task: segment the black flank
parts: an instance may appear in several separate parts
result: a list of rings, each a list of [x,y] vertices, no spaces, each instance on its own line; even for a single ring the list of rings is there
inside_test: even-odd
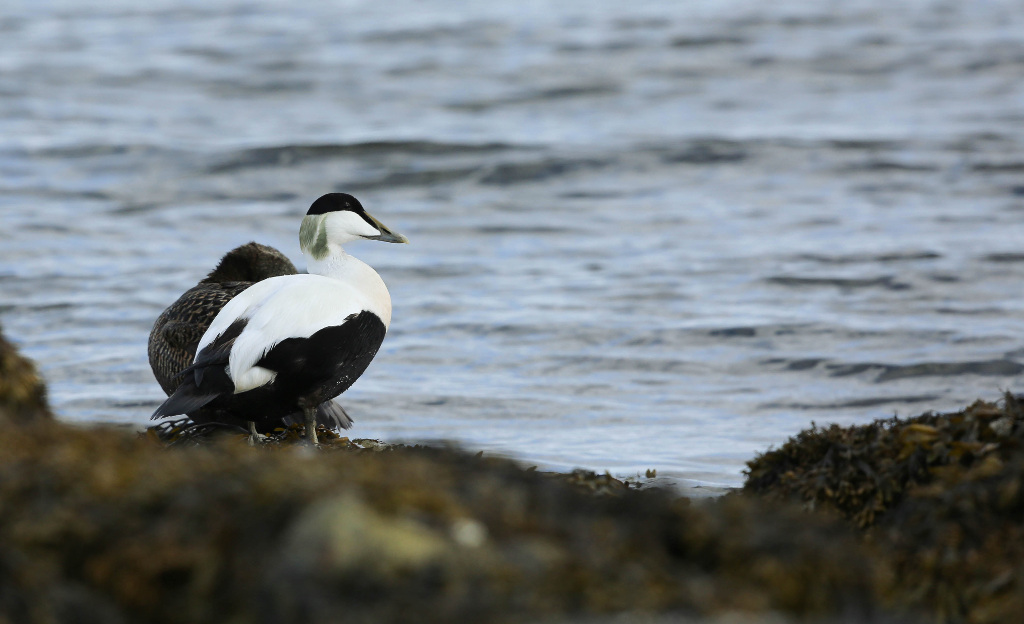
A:
[[[318,421],[327,426],[347,428],[352,421],[339,406],[323,405],[349,388],[367,368],[383,342],[387,330],[379,317],[367,310],[348,316],[341,325],[324,328],[305,338],[289,338],[278,343],[256,363],[278,374],[273,382],[246,392],[234,394],[234,385],[226,373],[231,347],[247,321],[241,320],[235,323],[197,356],[196,363],[183,372],[193,372],[156,412],[155,417],[185,413],[204,407],[221,422],[244,425],[246,420],[252,420],[260,431],[269,432],[286,421],[301,418],[302,409],[307,406],[318,406]]]
[[[257,364],[279,374],[269,390],[281,398],[292,398],[292,406],[317,405],[342,393],[364,372],[378,351],[387,330],[383,323],[374,313],[364,311],[348,316],[341,325],[323,328],[307,338],[290,338],[282,341],[269,350]]]
[[[180,373],[185,374],[191,370],[194,374],[196,386],[202,386],[205,373],[212,368],[222,368],[228,364],[231,350],[235,341],[247,325],[249,319],[239,319],[234,322],[219,336],[210,344],[198,353],[194,364]]]
[[[179,373],[178,377],[185,376],[184,380],[180,385],[156,411],[150,418],[158,418],[164,416],[191,413],[205,406],[223,395],[233,393],[234,385],[226,370],[231,348],[247,323],[245,319],[233,322],[226,331],[197,355],[196,362]]]

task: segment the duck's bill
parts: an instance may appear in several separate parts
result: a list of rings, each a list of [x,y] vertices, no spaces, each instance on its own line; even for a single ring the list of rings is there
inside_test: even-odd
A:
[[[366,239],[392,243],[408,243],[408,239],[404,236],[398,233],[394,232],[374,217],[368,213],[365,213],[381,233],[375,236],[365,236]]]

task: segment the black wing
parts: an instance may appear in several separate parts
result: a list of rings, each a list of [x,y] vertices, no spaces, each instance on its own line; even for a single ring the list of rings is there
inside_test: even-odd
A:
[[[165,416],[190,413],[203,407],[221,395],[234,393],[234,384],[227,373],[231,347],[246,325],[248,320],[242,319],[231,324],[226,331],[197,355],[195,363],[181,371],[178,376],[185,376],[184,380],[171,396],[155,411],[151,418],[155,419]]]

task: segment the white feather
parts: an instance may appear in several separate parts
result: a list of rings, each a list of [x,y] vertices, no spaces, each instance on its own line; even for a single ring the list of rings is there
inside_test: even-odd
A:
[[[329,212],[325,216],[324,222],[329,240],[340,245],[362,237],[375,236],[381,233],[378,229],[372,226],[360,216],[350,211]]]
[[[216,317],[200,342],[197,353],[213,342],[235,321],[246,318],[248,324],[236,339],[229,356],[228,374],[235,385],[235,393],[247,391],[273,381],[275,372],[255,365],[269,349],[287,338],[305,338],[326,327],[341,325],[348,316],[367,310],[378,316],[387,328],[391,319],[391,299],[384,282],[372,268],[337,247],[322,261],[310,260],[309,275],[291,275],[275,277],[256,283],[228,302]]]

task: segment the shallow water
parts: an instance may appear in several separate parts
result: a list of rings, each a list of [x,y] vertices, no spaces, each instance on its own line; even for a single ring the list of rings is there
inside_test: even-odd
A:
[[[299,219],[314,198],[333,189],[353,192],[382,220],[411,239],[410,246],[355,244],[348,250],[375,266],[390,286],[395,308],[391,331],[373,366],[342,400],[357,422],[353,436],[392,439],[444,438],[555,468],[586,466],[628,476],[649,468],[684,485],[738,485],[744,460],[815,421],[847,423],[954,407],[1018,387],[1024,368],[1024,225],[1024,10],[1019,2],[872,2],[496,3],[344,2],[329,8],[259,0],[245,3],[177,2],[58,2],[6,10],[0,20],[0,315],[6,333],[42,366],[57,412],[66,420],[144,423],[163,397],[146,363],[146,335],[159,312],[212,268],[224,251],[252,239],[276,246],[302,265],[296,236]]]

